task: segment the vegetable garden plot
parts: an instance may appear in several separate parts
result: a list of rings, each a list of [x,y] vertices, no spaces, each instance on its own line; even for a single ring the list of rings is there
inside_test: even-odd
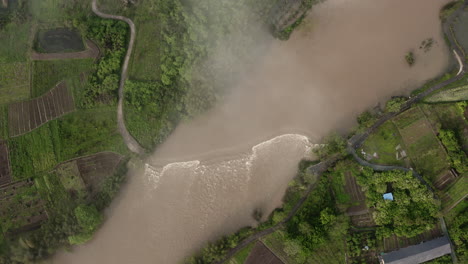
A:
[[[37,128],[45,123],[75,110],[74,100],[65,83],[61,82],[53,89],[44,95],[40,97],[27,101],[15,103],[9,105],[9,128],[10,136],[13,137],[27,133],[36,128]]]
[[[0,141],[0,186],[11,182],[11,174],[9,158],[8,152],[8,148],[6,142],[2,141]]]
[[[0,223],[2,230],[5,235],[10,235],[25,231],[32,230],[39,227],[43,221],[47,220],[48,216],[45,210],[45,203],[41,198],[36,188],[32,179],[15,182],[4,186],[0,188]]]

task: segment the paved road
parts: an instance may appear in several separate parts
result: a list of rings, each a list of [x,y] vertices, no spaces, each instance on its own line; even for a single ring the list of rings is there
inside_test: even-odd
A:
[[[118,101],[117,118],[119,131],[123,138],[125,143],[130,151],[141,155],[145,153],[145,151],[139,144],[130,134],[126,128],[123,113],[124,91],[125,80],[127,79],[127,73],[129,61],[132,53],[135,39],[135,26],[132,20],[128,18],[122,16],[106,14],[98,10],[96,0],[92,0],[92,11],[98,16],[107,19],[113,19],[122,21],[128,24],[130,28],[130,39],[126,55],[123,62],[121,75],[118,93],[119,97]]]

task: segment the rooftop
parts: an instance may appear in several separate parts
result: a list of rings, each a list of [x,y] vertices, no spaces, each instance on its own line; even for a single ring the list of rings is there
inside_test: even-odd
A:
[[[444,236],[439,238],[428,241],[420,244],[407,247],[399,250],[384,254],[382,257],[382,263],[387,264],[411,264],[422,263],[442,256],[451,253],[451,248],[448,238]]]

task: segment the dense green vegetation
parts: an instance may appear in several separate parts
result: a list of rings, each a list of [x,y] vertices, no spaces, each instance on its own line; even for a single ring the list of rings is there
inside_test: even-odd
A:
[[[468,172],[468,160],[466,154],[462,149],[454,132],[449,130],[443,130],[441,129],[438,136],[448,152],[449,159],[451,164],[459,173],[463,173]]]
[[[415,62],[414,54],[413,52],[409,52],[405,55],[405,59],[409,66],[412,66]]]
[[[402,97],[395,97],[388,101],[387,101],[385,109],[388,112],[399,112],[404,102],[405,104],[406,99]]]
[[[468,261],[468,213],[466,201],[461,203],[455,208],[450,220],[449,225],[449,232],[452,240],[455,245],[458,259],[461,263]]]
[[[418,180],[413,177],[412,172],[392,171],[377,173],[368,168],[364,168],[361,174],[357,178],[359,183],[366,192],[368,204],[376,209],[376,213],[374,217],[375,222],[380,226],[377,230],[377,235],[385,237],[395,234],[399,236],[412,237],[432,228],[437,221],[438,205],[436,201],[425,187]],[[388,192],[393,193],[394,199],[393,201],[383,199],[383,194]]]
[[[85,20],[78,21],[74,21],[77,25],[85,37],[97,41],[103,51],[99,60],[93,72],[90,76],[88,85],[84,93],[84,100],[82,103],[84,107],[91,107],[97,104],[112,104],[116,102],[119,82],[120,78],[121,64],[126,51],[127,36],[128,34],[127,24],[121,21],[100,19],[92,17]]]
[[[332,133],[323,139],[324,144],[321,146],[314,149],[314,153],[322,160],[329,158],[334,155],[343,155],[346,151],[346,142],[344,138],[340,135],[336,133]]]

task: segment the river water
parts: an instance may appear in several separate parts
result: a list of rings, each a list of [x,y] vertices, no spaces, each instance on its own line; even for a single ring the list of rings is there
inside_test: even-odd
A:
[[[345,131],[353,126],[357,114],[394,95],[405,93],[446,70],[449,64],[449,52],[443,40],[438,11],[448,1],[434,0],[328,0],[313,9],[303,24],[286,43],[271,39],[264,56],[259,56],[255,69],[251,71],[232,89],[226,100],[204,115],[181,124],[164,144],[149,158],[145,167],[130,173],[128,182],[107,213],[107,220],[90,243],[73,248],[72,252],[61,252],[53,259],[54,263],[176,263],[193,253],[208,241],[247,225],[255,225],[251,212],[260,208],[266,215],[279,205],[288,183],[294,176],[299,160],[310,155],[310,149],[321,137],[334,130]],[[415,54],[416,64],[410,68],[403,57],[411,49]],[[432,48],[426,52],[418,48],[427,37],[435,39]]]

